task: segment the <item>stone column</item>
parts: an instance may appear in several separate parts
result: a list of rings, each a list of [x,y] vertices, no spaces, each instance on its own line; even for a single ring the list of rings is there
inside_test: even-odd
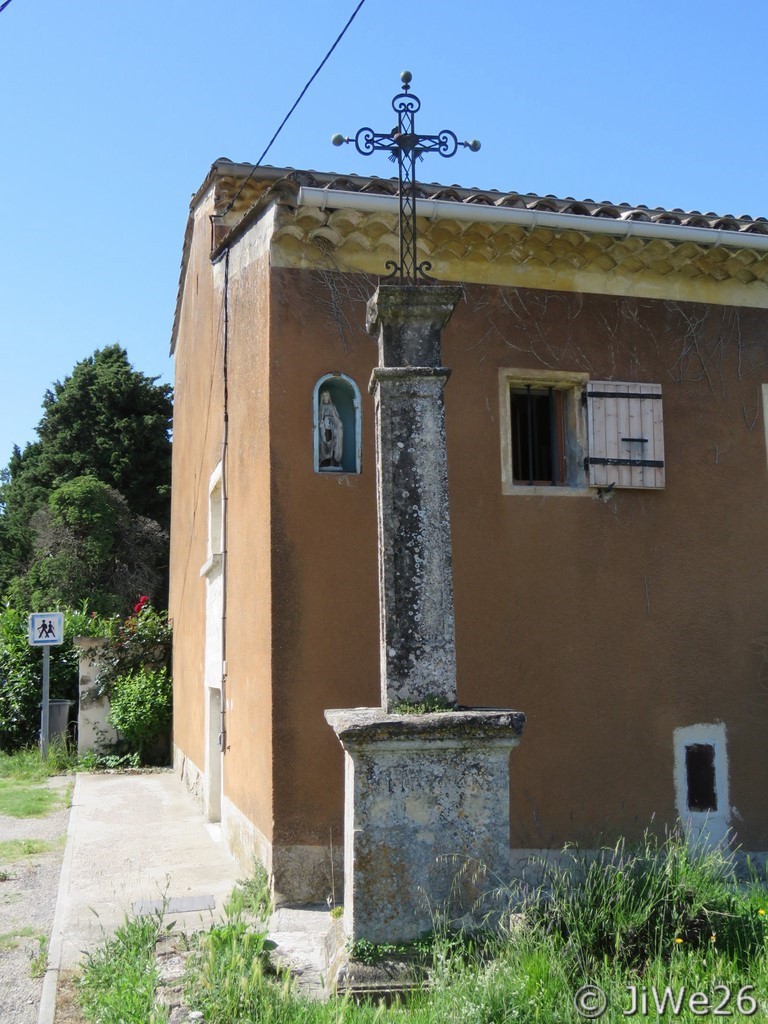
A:
[[[368,304],[367,326],[370,333],[378,333],[379,365],[373,372],[370,387],[375,400],[379,571],[380,653],[382,708],[388,711],[401,702],[418,702],[432,696],[454,705],[457,698],[450,524],[443,391],[451,370],[441,366],[441,333],[462,293],[456,286],[423,286],[381,285]]]
[[[444,387],[450,371],[441,366],[440,335],[462,293],[460,287],[381,285],[368,304],[367,329],[378,333],[379,365],[373,372],[370,388],[375,398],[380,629],[381,708],[328,710],[324,714],[345,749],[345,881],[344,924],[347,937],[381,942],[412,939],[431,926],[433,913],[449,904],[459,888],[466,909],[479,893],[470,867],[481,865],[503,879],[509,862],[509,752],[519,741],[525,715],[511,710],[455,709],[457,696],[451,546],[444,416]],[[397,705],[419,703],[430,697],[440,698],[452,710],[416,715]]]

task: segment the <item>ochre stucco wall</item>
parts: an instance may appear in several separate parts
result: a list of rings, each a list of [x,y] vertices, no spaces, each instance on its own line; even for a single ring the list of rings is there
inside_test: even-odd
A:
[[[220,303],[214,285],[214,270],[210,262],[210,233],[208,218],[213,209],[208,200],[195,210],[195,221],[180,317],[180,338],[174,357],[174,406],[169,614],[174,628],[173,672],[174,680],[174,743],[201,771],[205,765],[203,691],[205,620],[205,582],[198,574],[207,557],[208,519],[208,493],[210,476],[220,457],[222,437],[222,356],[219,319]]]
[[[726,724],[733,824],[745,848],[768,849],[768,828],[762,810],[767,768],[758,760],[768,699],[754,642],[764,635],[768,585],[764,568],[768,546],[762,515],[768,496],[768,473],[759,390],[768,321],[764,312],[679,303],[469,286],[443,337],[443,361],[453,372],[445,394],[454,558],[459,700],[466,704],[512,706],[529,716],[523,740],[511,759],[513,847],[560,846],[568,840],[589,845],[619,833],[638,838],[646,826],[675,819],[672,729],[702,721]],[[375,342],[363,333],[364,299],[373,285],[362,278],[273,269],[270,314],[273,670],[276,842],[322,844],[342,836],[343,752],[323,718],[324,708],[378,704],[378,630],[372,402],[366,388],[376,355]],[[591,378],[662,383],[667,473],[665,491],[614,491],[610,498],[503,495],[501,490],[498,378],[501,367],[588,372]],[[353,377],[363,393],[363,473],[357,478],[312,472],[312,389],[319,376],[334,370]]]
[[[234,609],[226,621],[226,751],[222,763],[222,793],[270,840],[272,836],[271,591],[268,370],[269,348],[268,256],[253,235],[226,257],[210,264],[210,199],[195,210],[196,227],[189,256],[175,359],[175,397],[170,612],[174,626],[174,745],[201,771],[205,770],[205,690],[206,580],[199,575],[207,557],[210,476],[224,457],[224,350],[226,318],[228,427],[224,479],[228,507],[226,547],[227,610]],[[228,275],[229,304],[224,310],[225,279]]]
[[[269,257],[251,238],[232,249],[229,274],[229,433],[227,463],[228,500],[227,571],[227,748],[224,760],[224,793],[269,841],[273,833],[273,768],[271,675],[272,669],[272,557],[270,541],[270,493],[269,462],[274,433],[269,404]]]
[[[355,306],[352,330],[341,333],[333,326],[332,298],[323,282],[292,271],[272,271],[271,417],[274,427],[272,451],[272,514],[274,659],[275,797],[276,842],[329,845],[331,838],[337,848],[342,842],[343,777],[341,747],[323,717],[324,708],[377,704],[379,700],[378,657],[378,615],[374,451],[368,382],[376,351],[375,343],[360,331],[360,306]],[[358,475],[313,472],[313,388],[320,376],[338,370],[356,381],[362,396],[362,473]]]

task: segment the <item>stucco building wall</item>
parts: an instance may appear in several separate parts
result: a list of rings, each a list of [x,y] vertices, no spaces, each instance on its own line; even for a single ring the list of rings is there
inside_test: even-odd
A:
[[[760,813],[762,778],[747,753],[760,743],[761,662],[754,645],[762,634],[764,534],[760,512],[766,493],[766,458],[756,365],[761,361],[764,313],[722,308],[709,311],[699,341],[711,358],[707,373],[686,352],[690,322],[705,311],[691,304],[584,295],[559,295],[471,286],[443,335],[444,362],[454,370],[445,395],[454,549],[459,700],[467,704],[520,707],[528,716],[526,736],[512,762],[512,846],[524,848],[595,842],[620,832],[637,838],[649,823],[674,821],[673,728],[721,720],[727,727],[732,802],[743,820],[733,819],[742,843],[759,850],[768,845]],[[373,343],[360,330],[344,339],[328,318],[318,317],[317,290],[328,289],[328,280],[289,270],[272,272],[275,308],[273,343],[282,355],[273,365],[273,417],[282,424],[273,446],[275,589],[274,615],[283,639],[274,667],[276,745],[283,768],[276,773],[276,830],[290,842],[321,842],[330,828],[341,829],[342,757],[322,719],[322,708],[376,704],[378,687],[374,483],[371,468],[372,399],[364,391],[376,357]],[[587,489],[582,497],[505,495],[501,492],[499,370],[505,367],[589,372],[591,378],[662,383],[667,469],[664,491],[614,491],[603,498]],[[363,472],[358,478],[311,473],[311,396],[313,381],[332,369],[350,374],[363,389]],[[362,324],[362,300],[343,308],[348,322]]]
[[[175,355],[169,617],[172,621],[176,638],[173,651],[174,705],[173,743],[181,766],[187,760],[201,772],[204,764],[204,720],[203,681],[205,649],[205,586],[198,573],[207,558],[209,477],[220,457],[223,417],[222,354],[220,332],[221,282],[217,288],[210,260],[210,231],[208,227],[213,198],[211,193],[195,208],[187,275],[180,316],[183,340]]]
[[[494,283],[470,284],[443,334],[443,361],[453,371],[444,396],[452,528],[459,701],[466,705],[514,707],[527,713],[526,735],[510,761],[511,848],[522,850],[596,844],[621,834],[636,840],[651,823],[659,829],[676,819],[674,731],[701,723],[725,725],[731,824],[745,849],[768,850],[768,829],[762,810],[767,770],[759,758],[768,693],[760,642],[764,635],[766,537],[763,523],[768,473],[762,400],[768,312],[726,304],[729,285],[708,283],[704,292],[715,304],[599,293],[602,276],[592,273],[589,295],[561,274],[562,291],[504,286],[501,258],[474,275]],[[224,348],[227,352],[226,725],[221,810],[225,836],[245,867],[254,852],[267,863],[278,890],[293,898],[323,898],[327,892],[331,847],[340,868],[344,777],[342,748],[322,715],[325,709],[379,704],[378,595],[372,398],[367,391],[377,347],[364,330],[365,304],[377,281],[309,247],[305,235],[321,214],[269,206],[211,263],[212,191],[194,204],[177,336],[170,609],[174,623],[175,743],[177,762],[195,784],[206,766],[205,688],[206,582],[199,572],[207,557],[209,482],[224,453]],[[597,379],[662,385],[666,482],[664,490],[503,492],[504,370],[575,373]],[[362,473],[317,473],[313,467],[313,391],[321,376],[341,372],[356,382],[362,397]],[[444,252],[441,277],[470,280],[476,267]],[[696,291],[680,274],[674,288],[686,295]],[[381,262],[361,246],[353,258]],[[607,292],[619,286],[604,274]]]
[[[262,237],[257,232],[232,249],[229,270],[228,408],[229,426],[225,476],[227,489],[226,616],[226,750],[223,760],[223,794],[260,832],[271,843],[273,832],[273,709],[271,687],[273,648],[271,513],[270,454],[274,439],[273,422],[270,410],[270,362],[272,355],[270,332],[269,259]],[[247,849],[239,854],[247,861]],[[247,835],[238,840],[247,844]]]

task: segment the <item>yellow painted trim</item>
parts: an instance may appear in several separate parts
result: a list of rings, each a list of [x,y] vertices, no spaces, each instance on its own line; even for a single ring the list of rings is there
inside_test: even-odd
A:
[[[555,231],[548,227],[525,228],[517,226],[419,219],[419,259],[431,261],[430,275],[442,281],[657,299],[768,308],[768,252],[720,247],[706,247],[693,243],[604,235],[571,230]],[[275,267],[382,275],[387,259],[398,259],[397,224],[395,215],[346,210],[330,211],[312,207],[279,207],[271,243],[271,264]]]

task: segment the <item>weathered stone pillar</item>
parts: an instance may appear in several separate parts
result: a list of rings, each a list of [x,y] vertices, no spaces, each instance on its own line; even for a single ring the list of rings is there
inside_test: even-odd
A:
[[[375,399],[377,495],[380,590],[380,653],[382,708],[389,711],[399,703],[437,697],[452,705],[457,701],[450,522],[443,391],[451,370],[441,366],[441,333],[462,293],[460,287],[381,285],[368,304],[367,326],[370,333],[378,332],[379,365],[373,372],[370,387]]]
[[[424,714],[396,713],[398,704],[415,704],[434,696],[455,708],[457,697],[450,524],[444,418],[444,386],[451,371],[441,366],[440,335],[462,293],[459,287],[381,285],[368,304],[367,327],[378,334],[379,366],[372,372],[371,389],[375,400],[379,569],[381,708],[326,710],[325,715],[345,750],[345,883],[344,924],[347,937],[381,942],[412,939],[431,927],[434,912],[445,906],[460,885],[470,905],[477,893],[462,866],[481,864],[503,878],[509,864],[509,751],[518,744],[525,716],[510,710],[460,709]]]

